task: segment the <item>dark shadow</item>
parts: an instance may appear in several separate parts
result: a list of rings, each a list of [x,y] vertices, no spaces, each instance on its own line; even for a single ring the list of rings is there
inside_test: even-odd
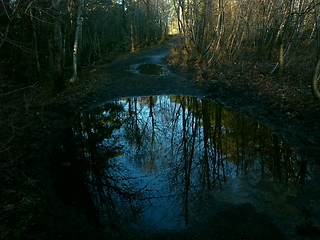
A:
[[[166,72],[161,66],[154,64],[144,64],[140,65],[137,69],[138,70],[140,74],[153,75],[161,75],[166,73]]]

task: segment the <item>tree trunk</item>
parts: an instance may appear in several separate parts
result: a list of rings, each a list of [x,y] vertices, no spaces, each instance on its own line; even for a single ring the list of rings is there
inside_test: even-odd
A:
[[[147,7],[146,14],[146,42],[148,46],[150,39],[150,0],[146,0],[146,9]]]
[[[30,18],[32,26],[33,37],[34,41],[34,48],[36,60],[36,66],[38,74],[39,74],[41,70],[40,66],[39,55],[38,48],[38,44],[37,31],[34,19],[33,13],[33,9],[34,8],[30,7],[29,14],[30,14]]]
[[[280,42],[281,40],[280,44],[279,55],[279,71],[282,72],[284,65],[284,41],[281,36]]]
[[[135,50],[135,42],[134,38],[135,40],[134,31],[134,27],[132,23],[130,25],[130,33],[131,47],[131,52],[134,52]]]
[[[54,9],[55,13],[54,19],[53,26],[52,36],[50,37],[48,41],[49,55],[49,68],[52,75],[51,79],[50,80],[50,87],[53,93],[54,93],[61,88],[62,84],[62,41],[61,20],[62,16],[61,7],[61,1],[59,0],[52,0],[52,5]]]
[[[313,74],[311,84],[312,93],[315,98],[320,99],[320,48],[318,51],[318,56],[315,68]]]
[[[82,13],[82,9],[84,2],[84,0],[80,0],[79,3],[77,11],[76,21],[76,25],[74,41],[73,50],[73,75],[71,79],[70,78],[70,82],[74,82],[78,80],[78,57],[79,43],[79,39],[82,28],[82,16],[81,18]]]
[[[184,36],[185,46],[189,52],[191,50],[190,41],[190,37],[188,33],[188,25],[186,15],[186,11],[185,0],[179,0],[178,9],[179,7],[179,12],[180,16],[179,17],[179,21],[181,26],[180,26],[182,30]]]

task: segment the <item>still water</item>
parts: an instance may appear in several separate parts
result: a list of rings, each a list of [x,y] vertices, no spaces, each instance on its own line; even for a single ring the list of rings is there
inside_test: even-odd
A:
[[[65,133],[64,140],[57,148],[57,154],[64,155],[58,163],[66,173],[61,175],[59,180],[65,189],[60,193],[74,199],[82,190],[79,198],[91,200],[101,221],[114,227],[126,225],[136,229],[149,229],[158,230],[183,229],[208,210],[212,201],[226,202],[234,204],[249,203],[265,209],[274,204],[280,209],[288,204],[282,199],[296,190],[289,187],[307,182],[311,178],[307,163],[289,146],[261,124],[252,122],[212,101],[193,97],[173,96],[154,96],[148,97],[127,98],[109,102],[91,111],[77,114],[72,118],[73,124]],[[287,216],[294,213],[282,212]],[[83,205],[88,206],[87,201]]]
[[[137,69],[140,74],[153,75],[161,75],[167,73],[167,71],[162,66],[154,64],[141,64]]]

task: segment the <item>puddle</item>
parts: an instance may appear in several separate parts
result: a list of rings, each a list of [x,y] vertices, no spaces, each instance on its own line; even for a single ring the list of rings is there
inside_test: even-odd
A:
[[[151,75],[155,75],[157,76],[162,75],[167,73],[167,69],[166,71],[162,66],[155,64],[141,64],[135,69],[141,74]]]
[[[71,198],[81,194],[74,192],[87,190],[85,199],[90,198],[100,213],[100,219],[108,225],[129,226],[139,230],[167,230],[184,229],[208,213],[209,209],[213,212],[217,211],[212,203],[238,204],[251,203],[259,210],[268,212],[275,211],[279,219],[288,218],[296,219],[301,218],[303,214],[295,204],[301,204],[306,196],[299,192],[296,187],[312,181],[311,167],[297,152],[262,125],[248,120],[211,101],[192,97],[166,96],[128,98],[110,102],[89,112],[79,113],[72,118],[73,125],[67,129],[56,151],[59,160],[58,164],[62,170],[57,182],[62,185],[61,196],[66,191]],[[142,68],[150,69],[150,65]]]

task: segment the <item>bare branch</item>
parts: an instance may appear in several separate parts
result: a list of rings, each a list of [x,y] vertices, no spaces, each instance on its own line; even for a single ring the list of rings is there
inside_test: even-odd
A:
[[[3,7],[7,16],[10,21],[11,19],[11,17],[10,17],[6,8],[6,6],[3,0],[1,0]]]
[[[13,90],[14,91],[7,92],[0,94],[0,97],[8,96],[9,95],[23,90],[35,88],[37,85],[38,84],[34,84],[34,85],[29,86]]]

